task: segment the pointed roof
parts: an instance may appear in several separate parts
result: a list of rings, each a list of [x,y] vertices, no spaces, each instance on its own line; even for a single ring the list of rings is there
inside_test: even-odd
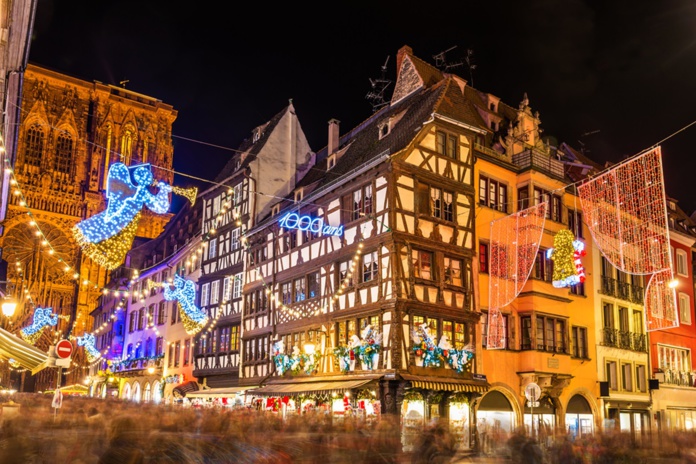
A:
[[[230,177],[242,167],[248,165],[260,152],[265,145],[273,131],[284,116],[289,113],[294,113],[295,110],[291,100],[287,107],[286,107],[275,115],[266,123],[256,127],[252,132],[252,136],[242,141],[237,149],[237,153],[234,154],[223,168],[220,173],[215,179],[215,183],[220,183]],[[254,141],[254,134],[260,131],[258,139]],[[238,161],[241,155],[242,163],[238,166]]]

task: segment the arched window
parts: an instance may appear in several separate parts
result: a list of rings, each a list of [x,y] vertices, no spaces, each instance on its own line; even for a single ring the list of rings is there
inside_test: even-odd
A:
[[[36,166],[40,166],[44,145],[44,134],[39,124],[38,123],[31,126],[26,133],[26,138],[25,163],[31,165]]]
[[[58,137],[56,145],[56,153],[54,165],[54,169],[59,172],[67,174],[70,174],[72,166],[73,150],[73,141],[71,135],[66,133],[61,133]]]
[[[129,165],[131,164],[132,154],[133,138],[133,134],[130,129],[127,129],[122,137],[121,142],[121,159],[124,164]]]
[[[131,385],[128,383],[127,382],[124,386],[122,397],[123,399],[130,400],[131,398]]]

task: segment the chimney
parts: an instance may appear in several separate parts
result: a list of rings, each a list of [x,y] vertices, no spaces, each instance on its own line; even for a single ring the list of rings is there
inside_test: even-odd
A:
[[[339,127],[340,121],[336,119],[332,119],[327,123],[329,124],[328,143],[328,155],[335,153],[339,146]]]

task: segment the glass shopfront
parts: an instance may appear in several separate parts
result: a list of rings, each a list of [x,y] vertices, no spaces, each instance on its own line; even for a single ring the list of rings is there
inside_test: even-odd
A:
[[[514,412],[511,404],[507,398],[499,391],[489,391],[481,400],[476,414],[477,422],[477,430],[481,451],[485,453],[492,453],[505,444],[515,429],[516,425]]]
[[[524,424],[526,433],[530,436],[533,436],[543,446],[551,446],[556,425],[555,415],[556,411],[549,397],[544,397],[538,402],[539,406],[535,407],[525,406],[524,413]]]
[[[572,440],[589,435],[594,434],[594,418],[589,404],[585,398],[580,395],[575,395],[570,400],[566,409],[565,422],[568,434]]]

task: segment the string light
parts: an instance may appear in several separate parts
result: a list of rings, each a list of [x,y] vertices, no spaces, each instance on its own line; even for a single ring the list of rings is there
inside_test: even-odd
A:
[[[37,307],[34,312],[32,324],[20,330],[21,337],[26,341],[33,344],[40,338],[44,329],[49,326],[56,326],[58,319],[58,315],[54,314],[51,307],[45,308]]]

